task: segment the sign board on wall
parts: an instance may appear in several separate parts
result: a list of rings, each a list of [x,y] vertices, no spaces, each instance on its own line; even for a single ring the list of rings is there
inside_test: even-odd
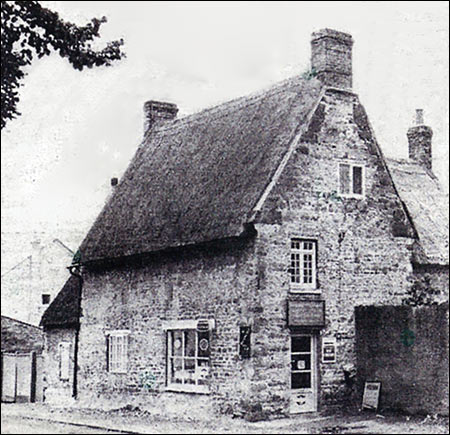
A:
[[[324,326],[325,322],[325,301],[321,300],[292,300],[288,302],[288,325],[291,326],[320,327]]]
[[[333,337],[324,337],[322,341],[322,362],[325,363],[332,363],[336,362],[336,339]]]
[[[373,410],[377,410],[379,402],[380,391],[381,387],[381,382],[367,381],[366,380],[365,384],[362,404],[362,408],[372,409]]]

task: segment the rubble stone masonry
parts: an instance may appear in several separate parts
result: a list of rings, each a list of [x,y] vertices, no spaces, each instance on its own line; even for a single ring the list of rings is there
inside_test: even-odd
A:
[[[166,254],[143,264],[127,264],[111,269],[85,269],[80,333],[78,388],[80,401],[109,401],[114,408],[131,404],[145,408],[158,404],[166,410],[239,413],[249,409],[259,409],[270,414],[287,414],[289,410],[290,366],[289,341],[290,331],[287,325],[287,299],[320,299],[325,301],[325,326],[318,331],[319,409],[352,400],[355,365],[355,335],[354,308],[358,305],[401,304],[412,282],[411,252],[413,240],[410,227],[374,140],[364,112],[355,95],[347,92],[328,91],[317,108],[308,131],[303,134],[297,148],[255,222],[257,233],[254,239],[224,242],[213,248],[187,248],[175,254]],[[208,395],[166,392],[166,336],[162,322],[169,320],[215,318],[215,326],[211,339],[211,368]],[[303,237],[317,240],[317,267],[318,293],[292,293],[289,280],[290,237]],[[365,165],[365,196],[361,198],[342,198],[338,196],[338,162],[350,160]],[[106,335],[109,330],[130,330],[128,341],[128,368],[126,373],[114,374],[107,371]],[[334,337],[337,341],[336,363],[322,363],[320,351],[322,337]],[[252,326],[250,360],[239,357],[239,326]],[[146,373],[151,373],[153,381],[150,386],[144,382]]]

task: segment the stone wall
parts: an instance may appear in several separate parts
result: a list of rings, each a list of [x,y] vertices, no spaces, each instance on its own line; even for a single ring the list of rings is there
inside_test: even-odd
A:
[[[172,398],[175,405],[183,401],[193,408],[197,401],[202,412],[206,412],[204,398],[190,394],[173,394],[165,393],[163,399],[159,394],[165,390],[166,380],[166,335],[162,324],[164,320],[215,318],[216,324],[211,340],[211,353],[210,396],[215,400],[206,400],[208,409],[222,410],[225,404],[240,400],[250,387],[254,369],[251,361],[242,361],[238,355],[239,325],[248,324],[253,313],[260,310],[261,302],[257,284],[257,275],[251,255],[253,250],[252,241],[240,244],[228,243],[215,251],[198,249],[183,251],[176,255],[169,255],[140,266],[124,266],[113,270],[85,271],[83,292],[79,355],[79,399],[87,403],[105,401],[118,405],[137,404],[144,407],[151,407],[155,402],[164,403]],[[106,349],[106,331],[125,329],[130,331],[128,342],[128,371],[125,375],[107,372]],[[143,379],[146,373],[150,373],[154,379],[150,389],[145,385]]]
[[[302,294],[295,297],[325,299],[326,323],[320,333],[320,337],[334,337],[337,341],[337,357],[335,363],[319,364],[319,408],[335,405],[341,406],[353,401],[356,364],[354,348],[355,331],[354,306],[364,304],[400,304],[405,298],[413,280],[411,258],[413,239],[409,237],[412,233],[392,185],[356,96],[348,93],[330,91],[325,96],[313,117],[310,129],[303,137],[273,192],[269,196],[257,227],[258,270],[264,274],[264,318],[269,319],[264,336],[268,337],[260,347],[272,349],[272,359],[264,365],[270,372],[269,378],[278,381],[280,391],[288,386],[287,354],[289,333],[284,326],[286,317],[285,301],[290,291],[289,277],[287,270],[289,263],[289,242],[292,237],[315,239],[318,247],[317,276],[320,294]],[[341,198],[338,194],[338,162],[347,160],[365,163],[365,199]],[[274,358],[280,362],[276,372],[269,370]],[[272,334],[278,338],[273,341]]]
[[[44,392],[44,399],[46,402],[59,404],[72,402],[73,386],[74,360],[75,338],[75,329],[49,329],[45,331],[45,341],[43,357],[44,357],[44,367],[45,367],[43,380]],[[61,343],[70,343],[70,354],[69,371],[70,375],[68,379],[61,379],[60,374],[60,349],[59,347]]]
[[[448,304],[417,307],[403,306],[365,307],[357,307],[355,312],[357,329],[356,344],[359,398],[361,399],[365,380],[381,381],[380,409],[393,409],[409,413],[432,414],[443,414],[448,415],[449,407],[448,397],[449,393],[448,360],[449,345],[448,336]]]
[[[84,275],[79,360],[79,396],[81,401],[92,402],[108,401],[117,407],[131,404],[149,408],[159,403],[167,409],[187,409],[191,412],[224,412],[237,413],[254,410],[274,414],[287,414],[289,409],[290,361],[286,306],[290,294],[289,273],[291,236],[316,239],[318,248],[317,275],[320,293],[295,295],[295,298],[324,298],[326,306],[326,323],[319,336],[337,338],[337,359],[335,363],[319,364],[320,407],[347,404],[354,393],[353,383],[356,367],[354,306],[364,304],[401,304],[412,281],[411,253],[413,240],[406,216],[397,197],[357,97],[350,93],[330,91],[325,96],[289,162],[256,221],[257,237],[240,245],[233,243],[223,245],[220,249],[186,249],[175,254],[162,256],[144,264],[123,266],[108,270],[85,270]],[[164,393],[166,374],[166,339],[162,324],[164,320],[214,318],[216,323],[211,342],[210,396]],[[361,199],[340,198],[337,194],[339,161],[348,159],[365,164],[365,197]],[[115,329],[129,329],[129,365],[127,374],[111,374],[106,369],[106,333]],[[242,361],[238,354],[239,325],[252,325],[251,359]],[[155,379],[151,389],[145,387],[142,376],[149,371]],[[322,358],[318,339],[318,361]]]

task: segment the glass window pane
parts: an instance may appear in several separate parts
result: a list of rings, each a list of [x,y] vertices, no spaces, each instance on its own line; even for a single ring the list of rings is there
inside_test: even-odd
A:
[[[186,330],[185,333],[185,356],[192,357],[196,356],[195,355],[196,337],[196,331],[194,330]]]
[[[353,169],[353,193],[356,194],[362,194],[362,167],[358,166],[355,166],[351,169]]]
[[[172,341],[172,355],[175,356],[182,356],[182,331],[176,330],[174,332],[173,330]]]
[[[347,164],[340,164],[339,167],[339,175],[340,189],[340,193],[346,194],[350,193],[350,166]]]
[[[187,384],[195,384],[196,382],[196,372],[195,374],[196,369],[195,358],[185,358],[184,362],[185,364],[184,376],[186,385]]]
[[[310,352],[311,350],[311,338],[307,336],[294,336],[292,337],[291,338],[291,352]]]
[[[198,359],[197,361],[196,374],[197,384],[200,385],[206,385],[208,380],[209,374],[209,360]]]
[[[309,242],[304,242],[303,245],[303,250],[312,250],[313,248],[313,242],[311,242],[307,241]]]
[[[180,358],[173,358],[172,360],[171,377],[171,381],[175,383],[182,383],[182,374],[183,376],[182,369],[182,359]]]
[[[291,373],[291,389],[307,388],[311,388],[311,373]]]

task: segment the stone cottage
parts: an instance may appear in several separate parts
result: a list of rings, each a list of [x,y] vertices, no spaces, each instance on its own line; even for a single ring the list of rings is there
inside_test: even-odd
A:
[[[408,209],[407,190],[399,189],[377,142],[364,109],[352,87],[352,36],[327,28],[312,34],[311,71],[283,82],[263,92],[235,100],[178,120],[175,104],[150,101],[145,104],[146,128],[144,139],[118,185],[80,247],[80,261],[72,267],[74,276],[43,316],[47,355],[55,368],[63,341],[71,350],[65,360],[71,376],[61,379],[55,374],[47,378],[46,400],[54,400],[71,391],[80,400],[149,406],[162,403],[166,410],[178,407],[235,413],[254,411],[277,414],[313,412],[350,399],[355,370],[354,340],[355,336],[354,307],[358,305],[402,304],[411,294],[416,265],[427,255],[427,215],[419,229],[413,221],[416,216]],[[440,190],[428,167],[416,170],[436,190]],[[411,138],[411,147],[420,146],[422,127]],[[438,267],[440,273],[448,272],[448,255]]]

